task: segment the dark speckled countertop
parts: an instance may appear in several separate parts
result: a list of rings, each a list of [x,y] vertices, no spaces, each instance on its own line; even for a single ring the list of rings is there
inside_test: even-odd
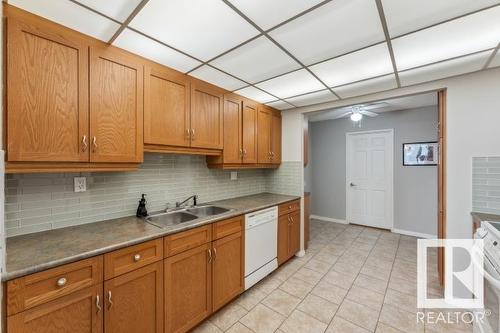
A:
[[[244,214],[300,198],[296,196],[281,195],[269,193],[259,194],[212,202],[209,203],[230,209],[231,211],[214,217],[202,218],[166,228],[160,228],[147,223],[141,219],[134,217],[128,217],[58,229],[8,238],[6,242],[6,271],[2,276],[2,282],[12,279],[104,253],[121,248],[218,221],[235,216]]]

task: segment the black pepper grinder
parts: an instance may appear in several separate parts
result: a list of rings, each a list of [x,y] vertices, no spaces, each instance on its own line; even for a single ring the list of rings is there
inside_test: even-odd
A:
[[[136,216],[140,218],[145,217],[148,215],[146,207],[146,203],[145,194],[142,194],[142,197],[139,203],[137,210]]]

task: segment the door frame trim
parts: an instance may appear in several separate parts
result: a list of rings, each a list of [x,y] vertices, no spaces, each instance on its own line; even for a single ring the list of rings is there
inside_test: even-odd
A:
[[[366,134],[389,133],[391,137],[390,148],[389,146],[390,155],[392,163],[390,165],[390,187],[389,185],[390,192],[390,196],[389,223],[390,227],[388,230],[393,230],[394,226],[394,128],[387,128],[389,129],[371,130],[364,131],[346,132],[346,172],[345,176],[346,196],[346,218],[347,224],[351,224],[350,208],[349,199],[349,188],[350,164],[348,156],[348,147],[349,143],[348,139],[353,136]]]

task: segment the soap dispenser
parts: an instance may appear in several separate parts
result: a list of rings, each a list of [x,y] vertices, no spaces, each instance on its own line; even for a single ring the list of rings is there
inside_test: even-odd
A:
[[[140,218],[145,217],[148,215],[146,207],[146,203],[145,194],[142,194],[142,198],[140,199],[139,204],[137,210],[136,216]]]

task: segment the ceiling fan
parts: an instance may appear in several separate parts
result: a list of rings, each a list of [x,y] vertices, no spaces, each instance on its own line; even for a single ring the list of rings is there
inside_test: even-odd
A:
[[[346,108],[350,110],[334,118],[337,119],[346,117],[350,117],[351,120],[356,123],[362,120],[363,116],[374,117],[378,116],[378,114],[369,110],[374,110],[385,107],[390,104],[384,102],[380,103],[376,103],[368,105],[357,105]]]

